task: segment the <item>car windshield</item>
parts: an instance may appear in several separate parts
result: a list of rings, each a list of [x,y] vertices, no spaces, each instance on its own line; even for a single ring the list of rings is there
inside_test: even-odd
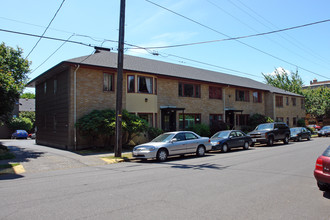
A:
[[[330,130],[330,126],[325,126],[320,130]]]
[[[162,134],[157,137],[150,142],[165,142],[169,141],[173,138],[174,134],[170,133],[166,133]]]
[[[328,157],[330,157],[330,145],[324,152],[322,155]]]
[[[273,128],[273,124],[261,124],[257,126],[255,130],[272,130]]]
[[[228,138],[228,137],[230,133],[230,131],[222,131],[218,132],[211,137],[212,138]]]
[[[301,131],[300,128],[290,128],[291,135],[292,134],[296,134],[300,132]]]

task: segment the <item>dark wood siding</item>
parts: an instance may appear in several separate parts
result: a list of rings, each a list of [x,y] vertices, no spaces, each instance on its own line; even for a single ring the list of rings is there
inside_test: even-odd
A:
[[[68,147],[68,139],[69,107],[69,70],[59,73],[43,82],[39,83],[36,87],[36,114],[37,136],[37,144],[43,144],[58,147],[65,149],[69,148]],[[46,88],[44,87],[46,82]]]

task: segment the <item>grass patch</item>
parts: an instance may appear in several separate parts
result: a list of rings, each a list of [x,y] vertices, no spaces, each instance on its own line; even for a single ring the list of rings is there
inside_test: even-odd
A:
[[[19,163],[15,163],[11,164],[6,164],[0,165],[0,169],[12,168],[13,167],[20,165]]]
[[[0,160],[14,159],[15,157],[15,155],[9,151],[7,147],[3,145],[0,145]]]

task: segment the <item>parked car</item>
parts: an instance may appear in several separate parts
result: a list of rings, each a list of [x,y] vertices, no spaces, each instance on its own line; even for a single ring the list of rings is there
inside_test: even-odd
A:
[[[36,134],[35,133],[32,133],[28,134],[28,137],[32,139],[35,139],[36,138]]]
[[[317,184],[320,190],[323,191],[330,191],[330,146],[328,146],[328,147],[324,152],[322,155],[317,158],[314,172],[314,176],[317,182]]]
[[[305,139],[310,140],[311,138],[311,132],[307,129],[304,127],[293,127],[295,128],[290,128],[290,139],[296,141],[302,141],[300,140]]]
[[[16,131],[12,134],[11,138],[13,139],[17,139],[21,138],[23,139],[27,139],[28,135],[27,131],[23,130],[14,130]]]
[[[256,143],[265,143],[269,146],[272,146],[274,143],[274,141],[282,141],[285,143],[283,144],[288,144],[290,136],[290,130],[286,123],[280,122],[276,122],[272,123],[266,123],[258,125],[253,131],[248,133],[248,135],[252,138],[253,144],[252,142],[252,146]]]
[[[318,135],[319,137],[326,136],[326,137],[330,136],[330,126],[326,126],[322,127],[322,129],[318,131]]]
[[[313,128],[317,131],[321,129],[321,126],[313,124],[314,125],[309,125],[306,127]]]
[[[170,132],[164,133],[155,138],[151,142],[139,145],[133,148],[133,157],[142,159],[155,158],[159,161],[162,162],[167,160],[168,156],[177,155],[183,155],[185,154],[196,153],[197,156],[204,156],[207,151],[211,150],[210,138],[206,137],[202,137],[193,132],[189,131],[177,131],[175,132]]]
[[[249,147],[252,143],[252,140],[250,136],[248,136],[243,132],[239,130],[223,130],[225,131],[220,131],[214,134],[211,138],[212,151],[213,150],[221,150],[222,152],[226,152],[230,151],[231,148],[243,147],[244,150],[249,149]]]

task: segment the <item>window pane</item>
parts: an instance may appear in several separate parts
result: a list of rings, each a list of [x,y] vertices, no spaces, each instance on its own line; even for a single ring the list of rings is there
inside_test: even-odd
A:
[[[128,92],[135,92],[135,83],[134,76],[128,76]]]
[[[193,97],[194,95],[194,86],[190,84],[184,84],[184,96],[187,97]]]
[[[144,93],[148,93],[152,94],[152,88],[153,82],[152,78],[148,77],[139,76],[138,79],[138,92]]]
[[[113,91],[113,74],[105,73],[104,74],[104,78],[103,87],[104,91]]]

